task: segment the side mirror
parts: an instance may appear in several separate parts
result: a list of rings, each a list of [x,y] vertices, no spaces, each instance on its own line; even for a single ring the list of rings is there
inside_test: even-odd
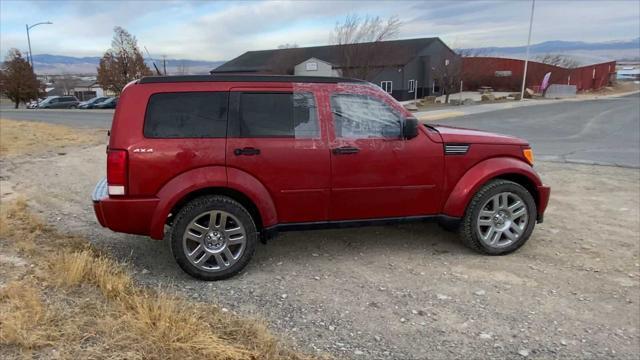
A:
[[[403,122],[402,136],[403,138],[408,140],[418,136],[418,129],[419,123],[417,119],[412,117],[410,118],[406,118]]]

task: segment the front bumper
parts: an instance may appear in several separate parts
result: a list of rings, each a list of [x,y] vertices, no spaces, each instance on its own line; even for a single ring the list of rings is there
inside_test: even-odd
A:
[[[114,231],[119,232],[142,235],[149,235],[151,220],[159,201],[157,198],[127,198],[119,196],[109,197],[107,190],[107,184],[106,177],[97,183],[92,194],[93,207],[98,221],[101,225]]]
[[[538,202],[537,207],[538,215],[537,222],[542,224],[544,217],[544,213],[548,205],[551,190],[549,186],[543,185],[537,187],[538,193]]]

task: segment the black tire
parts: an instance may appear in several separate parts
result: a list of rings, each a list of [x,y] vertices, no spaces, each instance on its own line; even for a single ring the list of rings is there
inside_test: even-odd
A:
[[[257,240],[257,231],[256,226],[250,214],[240,203],[226,196],[205,196],[192,200],[179,211],[175,219],[172,227],[170,240],[172,253],[179,266],[188,274],[195,278],[208,281],[213,281],[225,279],[233,276],[240,272],[249,262],[255,251]],[[186,228],[191,221],[201,213],[213,210],[219,210],[227,212],[237,218],[246,231],[246,241],[244,250],[239,259],[233,264],[224,270],[206,271],[199,268],[192,264],[187,257],[183,245],[183,238]]]
[[[511,181],[500,179],[496,179],[487,183],[474,195],[467,208],[460,227],[459,232],[462,242],[468,247],[480,253],[490,255],[503,255],[508,254],[518,249],[526,243],[533,231],[537,218],[537,210],[534,198],[527,189],[517,183]],[[521,236],[509,245],[499,248],[490,246],[482,241],[477,230],[477,226],[479,215],[483,205],[496,194],[508,192],[515,194],[520,197],[526,206],[528,219]]]

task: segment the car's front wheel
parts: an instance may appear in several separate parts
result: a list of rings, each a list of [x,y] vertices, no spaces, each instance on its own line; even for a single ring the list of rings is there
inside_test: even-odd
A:
[[[529,238],[534,228],[537,217],[536,203],[533,197],[526,188],[512,181],[498,179],[485,184],[473,197],[465,213],[460,229],[460,234],[463,242],[469,247],[481,253],[492,255],[500,255],[512,252],[521,247]]]
[[[253,255],[257,241],[257,233],[255,224],[249,212],[240,204],[231,198],[223,196],[204,196],[191,201],[178,212],[171,233],[171,247],[174,257],[181,268],[190,275],[196,278],[204,280],[219,280],[231,277],[241,271],[248,263]]]

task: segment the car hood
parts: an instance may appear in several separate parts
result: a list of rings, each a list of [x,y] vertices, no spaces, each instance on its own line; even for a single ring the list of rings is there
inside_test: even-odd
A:
[[[437,130],[445,143],[463,143],[470,144],[474,143],[479,144],[498,144],[521,145],[528,145],[527,141],[516,137],[488,132],[470,129],[447,126],[436,125],[432,127]]]

